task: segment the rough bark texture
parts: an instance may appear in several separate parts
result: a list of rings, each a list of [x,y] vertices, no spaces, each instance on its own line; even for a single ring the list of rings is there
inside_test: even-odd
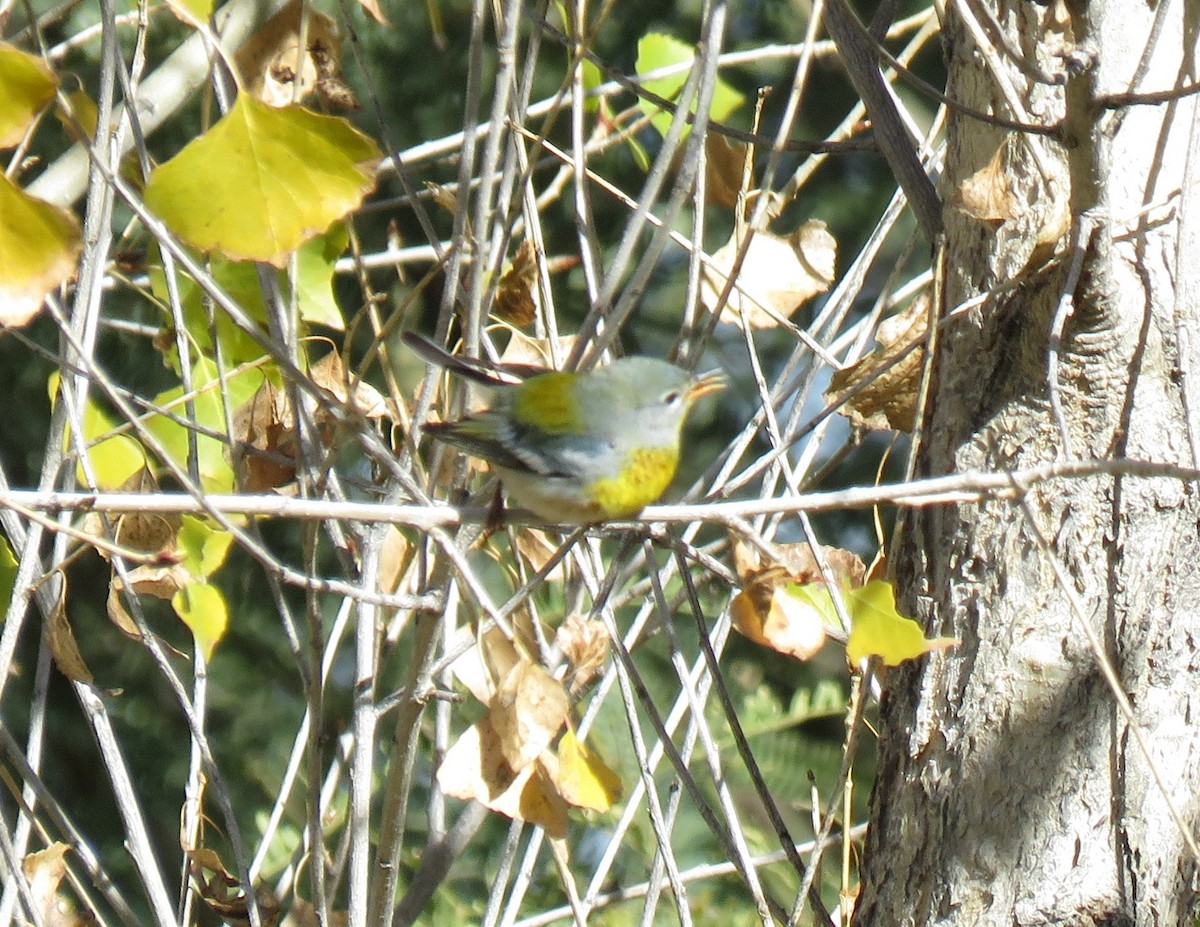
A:
[[[1193,925],[1200,910],[1196,864],[1106,682],[1069,601],[1074,594],[1120,677],[1162,780],[1194,833],[1200,810],[1200,545],[1196,485],[1126,477],[1060,481],[1031,488],[1027,502],[1072,588],[1065,590],[1019,503],[1010,500],[910,512],[899,540],[896,564],[903,602],[935,634],[959,637],[962,644],[887,679],[880,761],[856,921],[860,925]],[[1200,173],[1194,95],[1171,104],[1111,110],[1096,105],[1098,95],[1164,89],[1195,81],[1196,9],[1181,0],[1100,0],[1068,7],[1004,0],[992,8],[1014,47],[1048,71],[1062,71],[1064,51],[1075,63],[1065,88],[1039,84],[1005,60],[1003,67],[1034,122],[1064,121],[1070,144],[985,126],[967,117],[954,117],[942,190],[944,199],[1006,144],[1007,172],[1020,215],[998,227],[946,206],[944,316],[969,297],[991,292],[985,304],[942,326],[919,455],[921,474],[1014,469],[1065,458],[1135,458],[1196,466],[1200,236],[1195,201]],[[1035,250],[1058,205],[1069,204],[1073,230],[1094,228],[1062,342],[1057,381],[1070,443],[1065,447],[1050,404],[1051,330],[1072,257],[1048,263]],[[951,96],[977,109],[1016,119],[954,4],[949,4],[945,27]],[[1151,39],[1156,14],[1163,28]]]

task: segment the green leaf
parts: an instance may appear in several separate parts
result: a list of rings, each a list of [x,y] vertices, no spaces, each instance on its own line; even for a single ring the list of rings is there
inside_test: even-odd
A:
[[[692,46],[665,34],[649,33],[639,41],[636,73],[643,75],[674,65],[691,64],[695,57]],[[710,119],[722,122],[744,102],[744,96],[719,77],[714,88],[709,111]],[[689,69],[683,69],[674,75],[642,82],[644,88],[668,100],[675,100],[686,82]],[[661,110],[656,104],[639,98],[639,106],[651,119],[651,124],[665,136],[673,117],[671,112]],[[690,111],[695,111],[694,102]]]
[[[203,251],[217,251],[234,260],[264,261],[283,268],[291,252],[355,208],[375,183],[370,164],[382,157],[377,145],[343,119],[316,114],[300,106],[273,108],[240,94],[230,112],[213,127],[152,173],[145,192],[145,201],[182,239]]]
[[[207,579],[224,563],[232,541],[232,535],[226,530],[215,528],[202,519],[184,514],[178,538],[179,549],[184,553],[184,566],[195,576]]]
[[[883,580],[873,580],[860,589],[850,590],[845,593],[853,624],[847,644],[847,656],[855,664],[866,657],[877,656],[887,665],[894,666],[933,650],[948,647],[958,642],[952,638],[927,639],[916,622],[899,614],[896,608],[893,586]]]
[[[18,327],[25,324],[38,312],[47,293],[59,286],[74,272],[81,241],[80,229],[73,214],[27,194],[0,172],[0,310],[0,326]],[[0,101],[4,93],[0,88]]]
[[[589,59],[584,58],[581,63],[583,88],[585,92],[590,92],[604,83],[604,76],[597,65]],[[607,107],[606,102],[603,98],[588,97],[585,102],[585,111],[591,113],[602,112],[607,114]]]
[[[228,624],[228,610],[223,594],[216,587],[206,583],[193,583],[179,590],[172,598],[172,606],[182,621],[191,629],[198,647],[203,654],[206,661],[211,659],[213,651],[225,634]]]
[[[304,244],[298,251],[296,266],[296,289],[300,318],[309,324],[320,324],[343,332],[345,324],[341,310],[334,297],[332,286],[336,262],[346,249],[350,240],[346,226],[337,222],[325,233]],[[280,282],[284,293],[288,292],[285,278]]]
[[[215,364],[204,357],[193,366],[192,384],[197,393],[194,398],[196,424],[223,436],[228,434],[221,394],[223,389],[227,393],[230,411],[235,411],[257,391],[264,379],[263,371],[256,369],[244,370],[228,378],[224,385],[219,384]],[[225,452],[228,441],[198,433],[196,437],[199,474],[202,487],[208,492],[232,492],[234,488],[234,474]],[[163,415],[155,415],[146,420],[146,427],[162,444],[173,461],[186,472],[188,456],[188,429],[183,423]],[[179,401],[185,392],[181,386],[155,396],[155,404],[169,407],[173,415],[181,419],[185,417],[185,404]]]
[[[2,622],[7,612],[11,599],[14,587],[18,564],[14,554],[6,538],[0,535],[0,622]]]
[[[29,54],[7,43],[0,43],[0,149],[15,146],[21,141],[37,114],[53,100],[58,83],[57,79],[41,58]]]

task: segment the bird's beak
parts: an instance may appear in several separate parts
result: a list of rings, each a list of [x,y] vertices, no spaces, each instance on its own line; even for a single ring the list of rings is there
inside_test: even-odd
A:
[[[712,370],[698,376],[692,380],[688,390],[688,401],[695,401],[701,397],[724,389],[727,384],[723,371],[718,370]]]

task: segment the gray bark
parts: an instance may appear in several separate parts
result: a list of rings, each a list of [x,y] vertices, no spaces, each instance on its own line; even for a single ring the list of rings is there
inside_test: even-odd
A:
[[[895,673],[886,681],[880,759],[856,916],[858,925],[1193,925],[1199,908],[1197,864],[1169,810],[1171,802],[1194,834],[1200,811],[1200,535],[1196,485],[1171,480],[1124,477],[1061,481],[1030,487],[1027,497],[1037,531],[1016,500],[908,512],[894,558],[902,604],[934,634],[958,637],[962,644]],[[969,297],[991,292],[985,304],[941,326],[918,458],[919,474],[1012,470],[1063,458],[1134,458],[1196,466],[1200,303],[1197,196],[1200,169],[1194,94],[1163,105],[1105,108],[1102,95],[1163,90],[1195,81],[1196,7],[1186,0],[1102,0],[1067,8],[1014,0],[990,4],[1013,46],[1048,72],[1071,67],[1064,87],[1038,83],[1003,56],[1000,63],[1027,111],[1022,117],[1011,110],[955,4],[947,13],[945,27],[951,97],[1001,117],[1064,124],[1064,139],[1035,138],[954,116],[941,193],[949,204],[959,183],[982,167],[1003,142],[1018,215],[998,227],[946,206],[944,316]],[[1088,244],[1077,281],[1071,279],[1071,250],[1048,263],[1035,244],[1060,204],[1069,204],[1071,233]],[[1150,757],[1135,742],[1071,604],[1074,596],[1129,696]],[[1062,293],[1074,297],[1057,362],[1057,391],[1069,440],[1064,441],[1052,404],[1051,332]]]

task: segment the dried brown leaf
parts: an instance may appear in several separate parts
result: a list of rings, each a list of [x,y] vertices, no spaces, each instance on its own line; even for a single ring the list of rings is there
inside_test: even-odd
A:
[[[387,531],[382,546],[379,565],[379,587],[382,592],[395,593],[413,560],[415,549],[410,539],[394,525],[390,525]]]
[[[808,660],[823,646],[831,618],[829,593],[817,559],[809,543],[798,543],[778,547],[778,560],[769,563],[757,550],[735,538],[734,545],[735,566],[743,587],[731,603],[731,615],[735,629],[755,642],[801,660]],[[823,546],[821,553],[836,582],[843,587],[858,588],[865,582],[867,567],[852,551]]]
[[[447,752],[437,773],[438,785],[446,795],[466,800],[477,800],[492,810],[514,819],[525,820],[543,827],[554,836],[566,835],[567,806],[554,785],[554,774],[547,771],[542,761],[528,764],[515,774],[504,755],[500,736],[491,725],[490,714],[462,733]],[[558,765],[553,754],[547,753],[544,758],[547,763]]]
[[[22,870],[42,927],[83,927],[96,922],[92,913],[81,914],[76,912],[73,901],[58,891],[66,872],[65,854],[71,849],[67,844],[57,842],[40,851],[28,854],[22,862]]]
[[[522,660],[505,675],[492,702],[489,716],[500,741],[501,750],[510,767],[518,773],[547,749],[565,723],[570,709],[570,701],[562,685],[545,668],[529,660]]]
[[[746,170],[750,147],[744,143],[730,139],[720,133],[709,132],[705,140],[705,191],[708,202],[712,205],[732,209],[736,206],[739,195],[747,178]]]
[[[209,908],[231,927],[246,927],[250,924],[248,900],[242,890],[240,881],[226,869],[215,851],[207,848],[187,850],[190,874],[197,893]],[[263,927],[272,927],[279,923],[280,903],[272,890],[264,885],[255,889],[255,898]]]
[[[335,20],[310,7],[305,49],[301,52],[302,2],[294,0],[268,20],[236,53],[235,62],[248,92],[257,99],[273,107],[283,107],[302,100],[314,92],[322,81],[332,80],[340,65],[342,42]]]
[[[967,214],[982,221],[1000,224],[1013,219],[1017,216],[1016,202],[1009,183],[1006,167],[1007,155],[1007,143],[999,146],[987,164],[961,182],[951,200]]]
[[[924,294],[912,302],[905,311],[881,324],[876,337],[879,346],[856,363],[834,373],[824,397],[830,404],[843,402],[838,411],[856,424],[866,428],[883,429],[889,428],[903,432],[911,431],[915,423],[928,318],[929,296]]]
[[[757,232],[750,243],[734,288],[721,312],[721,321],[758,329],[777,327],[814,296],[827,290],[833,282],[838,245],[822,221],[811,220],[787,240],[767,232]],[[701,300],[708,311],[715,312],[719,297],[733,268],[740,244],[737,232],[702,268]]]
[[[66,614],[66,578],[62,577],[60,586],[61,592],[48,617],[45,631],[47,643],[55,663],[63,674],[73,681],[91,683],[94,678],[80,651]]]
[[[572,696],[576,696],[607,662],[610,654],[610,641],[607,630],[601,621],[585,619],[575,612],[567,618],[556,632],[556,644],[561,649],[571,668],[569,676],[569,691]]]
[[[518,529],[516,535],[517,549],[535,571],[540,572],[559,550],[559,545],[544,532],[536,529]],[[566,559],[560,557],[557,563],[544,577],[545,581],[554,583],[565,581],[567,574]]]
[[[520,328],[532,325],[536,317],[539,304],[537,253],[532,240],[525,239],[501,276],[492,308],[492,315],[510,324]]]

